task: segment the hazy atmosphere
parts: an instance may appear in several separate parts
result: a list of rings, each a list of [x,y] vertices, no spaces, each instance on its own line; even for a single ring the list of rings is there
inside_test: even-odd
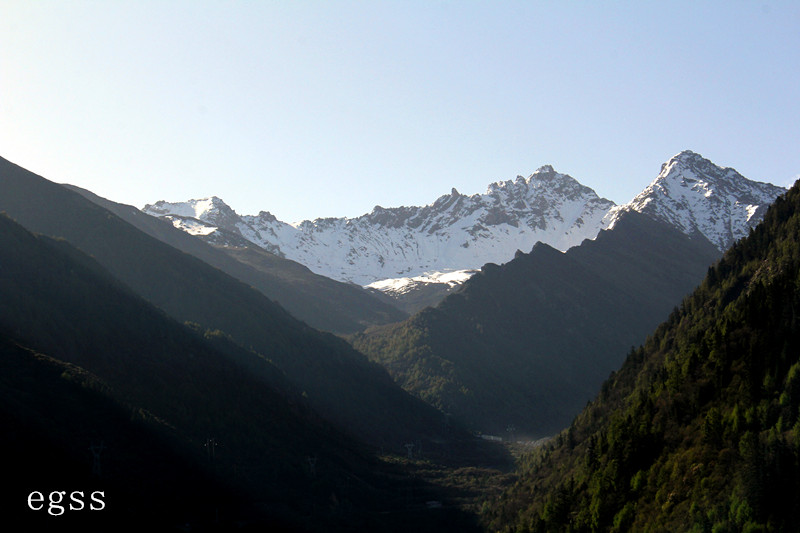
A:
[[[483,192],[489,182],[528,174],[549,163],[617,203],[627,202],[658,174],[660,163],[687,148],[756,180],[788,185],[800,175],[800,5],[795,2],[548,3],[526,2],[30,2],[6,0],[0,4],[0,154],[54,181],[80,185],[110,199],[139,206],[161,199],[177,201],[217,194],[242,215],[268,210],[286,222],[326,216],[357,216],[379,206],[426,205],[453,187],[466,194]]]
[[[0,530],[61,531],[241,531],[426,533],[793,532],[800,523],[800,16],[800,2],[205,1],[0,1],[0,449],[20,467],[7,469]]]

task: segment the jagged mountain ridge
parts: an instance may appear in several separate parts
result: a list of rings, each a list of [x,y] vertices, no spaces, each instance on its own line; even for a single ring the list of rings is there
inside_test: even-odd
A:
[[[239,216],[218,197],[179,203],[158,202],[144,207],[144,211],[152,215],[169,217],[177,227],[212,240],[216,227],[232,231],[268,250],[307,265],[312,271],[337,279],[365,285],[378,280],[476,268],[487,262],[504,262],[518,249],[530,249],[535,242],[544,241],[560,249],[565,249],[595,236],[603,218],[614,203],[601,197],[566,174],[557,173],[551,166],[543,166],[530,176],[491,184],[485,194],[463,195],[455,189],[425,207],[374,208],[371,213],[355,218],[326,218],[289,225],[262,211],[258,216]]]
[[[175,203],[161,201],[143,207],[151,215],[169,218],[175,226],[219,245],[232,238],[231,233],[252,242],[269,251],[304,264],[313,271],[335,279],[368,285],[380,280],[402,278],[409,279],[434,273],[476,269],[486,263],[504,263],[512,258],[516,250],[529,250],[539,241],[563,251],[597,235],[600,230],[613,227],[623,212],[636,211],[649,214],[689,235],[702,234],[722,252],[760,221],[767,206],[786,189],[774,185],[749,180],[731,168],[721,167],[687,149],[664,163],[657,178],[629,203],[619,206],[547,164],[529,176],[490,184],[485,194],[463,195],[454,189],[425,207],[374,208],[371,213],[355,218],[327,218],[290,225],[263,211],[255,216],[240,216],[218,197]],[[383,287],[404,286],[401,281]],[[225,237],[217,228],[229,231]]]

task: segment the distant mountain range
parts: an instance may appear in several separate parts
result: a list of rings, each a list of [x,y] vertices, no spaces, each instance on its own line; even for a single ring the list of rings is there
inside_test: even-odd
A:
[[[690,238],[674,228],[640,213],[628,212],[619,217],[614,229],[601,231],[598,237],[563,253],[541,242],[529,253],[521,253],[504,265],[489,264],[435,307],[426,308],[402,323],[372,328],[351,338],[355,347],[383,365],[403,387],[482,432],[503,436],[511,425],[522,435],[538,438],[562,429],[597,391],[604,378],[620,365],[631,346],[637,345],[700,280],[720,252],[703,236]]]
[[[486,194],[466,196],[455,190],[424,207],[376,208],[370,213],[354,219],[327,218],[290,225],[280,221],[266,211],[254,216],[240,216],[218,198],[176,203],[159,202],[145,206],[144,211],[153,215],[170,217],[175,225],[199,235],[213,235],[217,228],[229,230],[273,252],[303,263],[315,272],[337,279],[364,285],[383,279],[415,276],[427,273],[479,268],[483,263],[507,260],[517,248],[528,249],[537,241],[550,242],[560,248],[565,249],[595,235],[603,217],[614,203],[598,197],[592,190],[547,165],[529,177],[490,185]]]
[[[490,263],[434,308],[424,309],[401,324],[372,328],[350,339],[357,348],[385,366],[401,385],[430,403],[465,420],[473,429],[502,434],[508,426],[515,426],[520,434],[540,437],[564,427],[597,390],[604,378],[621,364],[627,350],[644,341],[645,337],[698,282],[721,253],[720,247],[730,243],[761,218],[765,209],[783,189],[747,180],[734,171],[718,167],[692,152],[683,152],[665,164],[656,180],[630,204],[610,209],[604,222],[609,228],[563,253],[541,242],[528,253],[519,252],[501,267]]]
[[[144,212],[170,220],[176,227],[214,244],[237,247],[252,243],[274,254],[297,261],[320,275],[361,285],[394,298],[405,312],[413,312],[439,301],[484,264],[507,262],[517,250],[528,251],[539,241],[563,251],[597,235],[600,230],[612,227],[623,211],[646,212],[690,235],[702,234],[722,252],[758,222],[766,206],[786,189],[748,180],[732,169],[719,167],[692,151],[683,151],[666,162],[657,178],[631,202],[619,207],[568,175],[559,173],[547,164],[529,176],[490,184],[485,194],[464,195],[455,190],[424,207],[375,208],[371,213],[355,218],[324,218],[291,225],[280,221],[267,211],[242,217],[217,197],[174,203],[159,201],[144,207]]]

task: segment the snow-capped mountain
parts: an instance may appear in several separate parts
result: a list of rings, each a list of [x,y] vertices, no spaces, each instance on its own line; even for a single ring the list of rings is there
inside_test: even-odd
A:
[[[733,169],[720,167],[696,153],[689,151],[683,151],[664,163],[656,179],[629,203],[612,209],[603,224],[612,227],[621,213],[630,210],[641,212],[672,225],[688,235],[702,234],[721,251],[726,250],[737,240],[748,234],[749,230],[760,222],[768,206],[787,189],[767,183],[751,181]]]
[[[539,240],[564,250],[596,235],[613,202],[603,198],[568,175],[558,173],[550,166],[543,166],[530,176],[491,184],[485,194],[464,195],[455,190],[424,207],[375,208],[371,213],[355,218],[327,218],[290,225],[263,211],[255,216],[239,216],[220,199],[214,198],[178,203],[157,202],[143,209],[152,215],[169,217],[177,227],[213,240],[216,228],[228,230],[270,251],[306,265],[314,272],[336,279],[364,285],[391,278],[413,277],[478,268],[488,262],[506,262],[517,249],[528,250]]]
[[[547,164],[529,176],[491,184],[485,194],[464,195],[455,190],[424,207],[375,208],[371,213],[355,218],[327,218],[290,225],[263,211],[257,215],[239,215],[217,197],[178,203],[161,201],[144,207],[146,213],[171,219],[175,226],[217,244],[240,245],[248,240],[269,251],[304,264],[313,271],[329,277],[399,294],[407,287],[429,282],[442,283],[442,274],[450,273],[459,281],[484,264],[509,262],[517,250],[529,251],[538,240],[563,251],[597,235],[600,230],[613,227],[621,213],[631,210],[649,214],[678,228],[686,234],[702,234],[723,251],[760,221],[767,206],[786,189],[769,184],[748,180],[732,169],[719,167],[692,151],[681,152],[665,163],[656,179],[628,204],[617,206],[566,174],[559,173]]]

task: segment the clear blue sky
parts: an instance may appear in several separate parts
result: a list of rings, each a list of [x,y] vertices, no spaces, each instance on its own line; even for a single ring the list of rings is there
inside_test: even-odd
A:
[[[77,184],[113,200],[140,206],[161,199],[177,201],[217,194],[243,215],[268,210],[287,222],[323,216],[359,216],[375,206],[424,205],[454,187],[463,193],[484,192],[488,183],[527,174],[549,163],[618,203],[627,202],[656,176],[663,161],[685,148],[693,150],[752,179],[786,185],[800,176],[800,2],[748,1],[701,2],[289,1],[232,2],[172,1],[54,1],[0,0],[0,155],[54,181]]]

